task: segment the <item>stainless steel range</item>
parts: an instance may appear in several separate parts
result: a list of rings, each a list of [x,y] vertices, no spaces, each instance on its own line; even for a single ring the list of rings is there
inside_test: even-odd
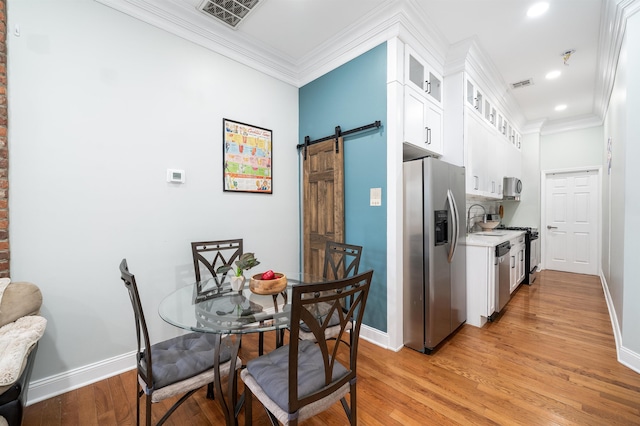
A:
[[[508,230],[512,230],[525,231],[525,269],[527,273],[522,283],[532,285],[537,277],[540,253],[539,236],[538,229],[530,227],[508,227],[500,226],[497,228]]]

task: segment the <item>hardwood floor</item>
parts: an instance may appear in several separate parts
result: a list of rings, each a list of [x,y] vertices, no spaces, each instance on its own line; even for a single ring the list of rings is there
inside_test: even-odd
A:
[[[617,362],[614,339],[599,277],[544,271],[533,286],[523,285],[515,294],[499,318],[481,329],[465,325],[432,355],[425,355],[406,348],[396,353],[361,340],[358,391],[358,421],[363,425],[640,425],[640,375]],[[135,425],[135,374],[131,371],[27,407],[23,425]],[[217,402],[206,400],[204,388],[184,404],[169,418],[168,425],[216,425],[225,423]],[[304,423],[308,425],[341,425],[347,422],[341,407],[338,403],[330,410]],[[244,338],[241,353],[248,358],[255,357],[256,339]],[[254,424],[267,425],[268,421],[259,403],[254,401]],[[168,404],[153,407],[156,422]],[[245,420],[241,412],[240,425]]]

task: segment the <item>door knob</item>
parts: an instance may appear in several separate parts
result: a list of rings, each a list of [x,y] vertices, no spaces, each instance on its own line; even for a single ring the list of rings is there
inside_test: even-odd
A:
[[[559,228],[555,226],[551,226],[547,225],[547,229],[557,229]]]

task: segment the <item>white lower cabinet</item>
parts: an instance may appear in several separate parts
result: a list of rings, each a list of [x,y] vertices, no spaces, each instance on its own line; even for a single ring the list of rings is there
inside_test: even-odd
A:
[[[525,250],[526,248],[524,235],[523,235],[511,240],[511,249],[509,254],[510,268],[510,292],[512,293],[524,279],[525,275]]]
[[[526,274],[525,273],[526,269],[525,268],[525,256],[526,246],[523,242],[519,248],[518,252],[519,256],[518,267],[518,284],[522,283],[524,279]]]
[[[517,258],[518,260],[517,246],[512,244],[511,249],[509,254],[510,270],[510,292],[512,293],[517,287],[518,283],[517,281],[518,277],[518,273],[517,266],[518,263]]]
[[[493,314],[496,310],[495,267],[495,247],[487,247],[466,245],[467,265],[466,269],[467,273],[467,323],[477,327],[481,327],[487,322],[487,318]]]

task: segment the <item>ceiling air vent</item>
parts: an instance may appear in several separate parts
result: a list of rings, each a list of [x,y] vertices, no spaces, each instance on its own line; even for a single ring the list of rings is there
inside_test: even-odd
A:
[[[514,83],[511,84],[512,88],[515,89],[519,88],[533,85],[533,79],[531,78],[524,80]]]
[[[258,3],[261,0],[206,0],[200,5],[199,9],[206,14],[219,20],[233,28],[236,29],[238,25]]]

